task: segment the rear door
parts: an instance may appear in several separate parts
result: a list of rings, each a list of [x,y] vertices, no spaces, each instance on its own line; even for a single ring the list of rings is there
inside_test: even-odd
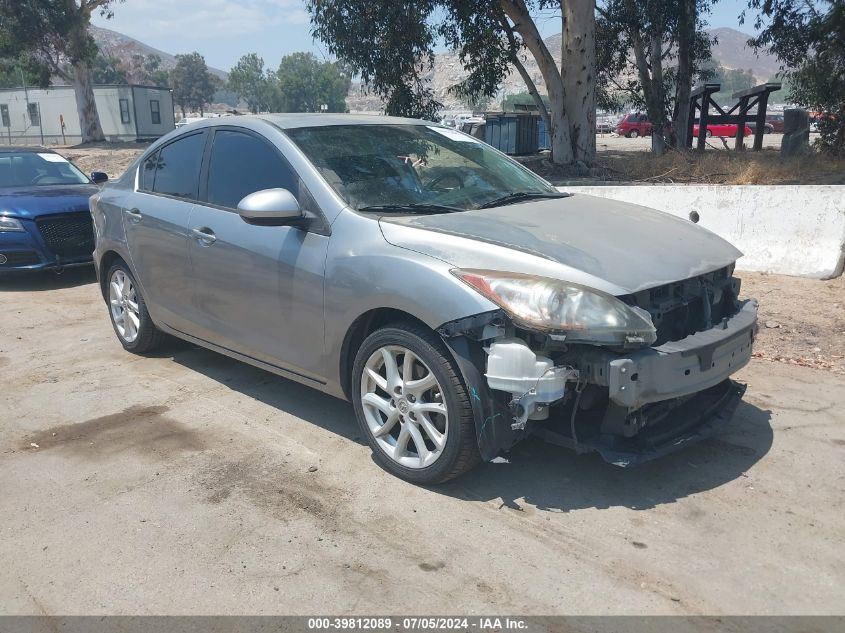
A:
[[[235,127],[217,127],[212,137],[202,184],[201,201],[191,212],[189,228],[192,233],[189,248],[194,280],[194,304],[202,326],[200,337],[218,345],[307,377],[317,377],[323,374],[323,296],[325,261],[329,238],[318,209],[289,163],[272,143],[253,131]],[[260,226],[246,223],[236,211],[237,204],[245,195],[268,188],[284,188],[292,192],[313,221],[297,226]]]
[[[205,129],[179,137],[163,146],[143,162],[140,169],[138,190],[129,196],[123,212],[124,226],[132,262],[153,319],[157,322],[188,333],[192,331],[190,298],[193,285],[188,254],[188,219],[199,193],[199,178],[207,134]]]

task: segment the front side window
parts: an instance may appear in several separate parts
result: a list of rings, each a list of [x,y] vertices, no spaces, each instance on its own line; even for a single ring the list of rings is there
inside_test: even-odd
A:
[[[282,159],[270,144],[249,134],[227,130],[219,130],[215,132],[208,171],[207,199],[210,204],[235,209],[239,201],[248,194],[265,189],[274,188],[285,188],[298,197],[298,178],[286,161]]]
[[[472,209],[494,204],[497,200],[512,196],[554,196],[559,194],[553,187],[525,168],[494,150],[489,145],[451,129],[432,125],[345,125],[287,129],[286,133],[317,168],[325,179],[349,205],[359,209],[382,206],[435,205],[456,210]]]
[[[52,152],[2,152],[0,156],[0,187],[24,187],[35,186],[88,184],[90,181],[82,172],[60,155]]]
[[[122,124],[126,124],[130,123],[129,103],[127,99],[119,99],[120,115]]]
[[[144,188],[153,192],[181,198],[196,199],[198,195],[199,176],[206,136],[205,133],[196,133],[178,139],[165,146],[144,161]]]
[[[41,126],[40,112],[39,108],[38,103],[27,103],[27,110],[29,119],[32,126]]]
[[[160,110],[160,105],[158,100],[151,100],[150,103],[151,119],[152,123],[157,125],[161,123]]]

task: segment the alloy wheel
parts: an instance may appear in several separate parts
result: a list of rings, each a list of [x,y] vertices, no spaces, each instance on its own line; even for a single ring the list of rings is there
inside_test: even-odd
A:
[[[395,462],[409,468],[418,469],[430,466],[441,456],[446,443],[449,423],[448,410],[441,385],[429,367],[413,351],[401,346],[392,345],[379,348],[370,356],[363,369],[361,383],[361,403],[367,425],[380,449]]]
[[[123,270],[117,269],[112,275],[109,285],[109,300],[111,315],[114,325],[121,339],[127,343],[133,343],[138,336],[140,325],[139,307],[138,307],[136,290],[131,278]]]

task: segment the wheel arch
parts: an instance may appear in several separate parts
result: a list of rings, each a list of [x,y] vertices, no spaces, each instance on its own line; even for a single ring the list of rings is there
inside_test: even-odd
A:
[[[128,268],[129,265],[125,258],[114,250],[110,250],[105,252],[99,261],[99,281],[101,293],[105,301],[107,298],[108,276],[108,272],[113,265],[119,261],[123,262]]]
[[[391,323],[400,322],[410,322],[434,331],[422,320],[410,313],[397,308],[379,307],[367,311],[356,318],[348,328],[343,340],[339,357],[339,375],[342,389],[346,398],[351,400],[352,368],[356,354],[362,343],[367,337],[378,329]]]

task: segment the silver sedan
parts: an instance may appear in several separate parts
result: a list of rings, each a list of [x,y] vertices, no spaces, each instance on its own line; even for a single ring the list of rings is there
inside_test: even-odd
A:
[[[460,475],[482,459],[492,459],[532,433],[579,451],[595,451],[622,467],[657,456],[711,433],[728,420],[744,389],[728,378],[748,361],[756,325],[756,302],[739,300],[733,262],[742,254],[725,241],[692,223],[650,209],[561,192],[514,161],[471,136],[425,121],[358,115],[263,115],[196,122],[157,140],[123,175],[90,199],[97,243],[94,257],[114,331],[126,351],[146,354],[175,336],[350,401],[378,462],[395,475],[416,483],[439,483]]]

